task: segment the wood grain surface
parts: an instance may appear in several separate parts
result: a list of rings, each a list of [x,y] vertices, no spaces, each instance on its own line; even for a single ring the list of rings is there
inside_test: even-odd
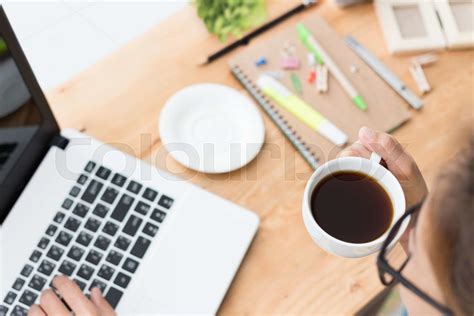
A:
[[[377,276],[374,256],[354,260],[338,258],[324,252],[313,243],[305,230],[300,213],[302,196],[306,181],[311,174],[311,169],[268,118],[264,116],[266,128],[266,143],[257,158],[243,169],[224,175],[206,175],[187,170],[168,157],[161,146],[157,123],[161,107],[172,94],[189,84],[205,82],[222,83],[238,89],[242,89],[230,72],[227,64],[236,51],[205,67],[197,67],[199,61],[222,45],[217,39],[208,34],[192,7],[187,7],[69,81],[50,91],[47,96],[62,128],[75,128],[160,167],[168,170],[206,189],[256,212],[262,220],[260,229],[220,309],[220,314],[279,315],[325,315],[352,314],[370,300],[382,287]],[[437,172],[463,143],[463,135],[470,131],[473,120],[473,85],[474,55],[472,51],[442,51],[438,63],[424,70],[434,90],[424,97],[425,106],[421,112],[412,111],[412,119],[394,134],[417,160],[430,186]],[[388,55],[371,3],[347,9],[339,9],[330,0],[324,2],[276,27],[275,31],[293,25],[303,17],[320,14],[342,35],[351,34],[375,54],[406,82],[411,89],[417,89],[408,72],[410,56],[396,57]],[[296,1],[269,1],[270,15],[297,4]],[[272,35],[271,31],[254,40],[261,41]]]

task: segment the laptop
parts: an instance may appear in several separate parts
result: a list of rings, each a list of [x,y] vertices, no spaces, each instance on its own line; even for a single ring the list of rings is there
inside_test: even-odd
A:
[[[93,138],[74,130],[60,130],[14,34],[3,10],[0,5],[0,289],[0,315],[27,315],[28,307],[39,302],[40,292],[49,287],[55,275],[68,275],[87,295],[92,287],[99,287],[107,299],[120,315],[157,314],[215,314],[219,307],[258,229],[259,220],[256,214],[175,177]]]

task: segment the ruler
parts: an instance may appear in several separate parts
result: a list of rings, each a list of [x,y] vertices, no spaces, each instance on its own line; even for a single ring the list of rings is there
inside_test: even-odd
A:
[[[348,35],[345,39],[347,45],[368,65],[385,81],[412,107],[418,110],[423,106],[422,100],[414,93],[406,87],[402,80],[400,79],[391,71],[378,59],[370,52],[352,37]]]

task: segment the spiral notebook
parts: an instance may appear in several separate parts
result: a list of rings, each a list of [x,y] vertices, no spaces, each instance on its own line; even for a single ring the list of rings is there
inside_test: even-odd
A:
[[[272,34],[271,38],[264,39],[254,42],[239,53],[229,64],[232,73],[240,82],[309,164],[314,168],[328,160],[334,158],[342,148],[336,146],[320,135],[306,126],[291,114],[265,96],[256,85],[256,81],[261,74],[276,71],[283,71],[285,75],[280,82],[295,93],[290,78],[290,73],[295,73],[300,79],[303,91],[300,97],[313,107],[348,135],[349,139],[348,144],[357,140],[358,131],[363,125],[379,130],[390,132],[397,128],[410,118],[410,113],[402,98],[393,90],[345,44],[344,40],[321,17],[312,15],[301,21],[324,48],[351,82],[362,95],[368,104],[368,109],[364,112],[358,109],[351,101],[334,77],[329,74],[329,92],[322,94],[317,93],[315,84],[308,83],[306,79],[311,68],[307,61],[307,51],[300,41],[294,24],[280,32]],[[284,71],[280,69],[281,56],[284,46],[289,44],[295,48],[294,55],[299,58],[301,65],[299,69],[290,71]],[[258,68],[254,63],[263,56],[267,59],[267,64]]]

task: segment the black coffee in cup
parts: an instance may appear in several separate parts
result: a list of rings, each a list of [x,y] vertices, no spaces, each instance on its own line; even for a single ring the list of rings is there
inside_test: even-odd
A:
[[[366,243],[375,240],[386,232],[390,227],[393,217],[393,206],[390,198],[388,194],[380,184],[374,179],[364,174],[350,171],[341,171],[329,175],[320,181],[313,191],[311,198],[311,211],[314,218],[320,227],[331,236],[342,241],[353,243]]]

